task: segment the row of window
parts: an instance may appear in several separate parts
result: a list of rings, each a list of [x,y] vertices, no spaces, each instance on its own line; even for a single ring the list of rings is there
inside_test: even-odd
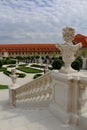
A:
[[[20,55],[23,54],[21,55],[27,54],[25,55],[31,54],[35,54],[33,52],[27,53],[29,52],[24,53],[26,52],[10,52],[7,54],[12,55]],[[50,52],[37,52],[37,54],[53,54]],[[55,52],[55,54],[60,54],[57,52]],[[3,55],[4,55],[3,51],[2,54]]]
[[[12,49],[8,48],[4,48],[0,49],[0,51],[1,51],[5,49],[7,51],[57,51],[56,47],[55,49],[53,48],[35,48],[37,49],[33,48],[10,48]]]

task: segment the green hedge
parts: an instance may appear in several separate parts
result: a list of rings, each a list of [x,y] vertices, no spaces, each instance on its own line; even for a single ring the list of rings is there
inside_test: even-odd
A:
[[[29,65],[27,64],[20,64],[19,67],[23,67]]]
[[[8,76],[10,76],[11,72],[9,71],[4,71],[3,73]]]
[[[6,71],[8,69],[6,67],[2,67],[1,66],[0,71]]]
[[[16,62],[16,60],[10,59],[4,59],[0,60],[0,62],[3,64],[1,65],[11,64],[15,64]]]
[[[8,89],[8,85],[0,85],[0,89]]]
[[[16,73],[18,76],[18,78],[24,78],[26,75],[27,74],[21,73]]]
[[[45,66],[43,65],[32,64],[31,67],[43,68],[45,68]]]
[[[34,75],[33,79],[35,79],[43,75],[41,74],[37,74],[35,75]]]
[[[27,74],[21,73],[16,73],[19,79],[20,78],[24,78],[26,75]],[[9,71],[4,71],[3,73],[7,75],[8,76],[12,75],[11,74],[11,72]]]

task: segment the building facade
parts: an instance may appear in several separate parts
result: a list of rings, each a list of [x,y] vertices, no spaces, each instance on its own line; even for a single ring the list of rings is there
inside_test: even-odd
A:
[[[57,49],[56,44],[0,44],[0,56],[4,57],[5,53],[8,53],[8,57],[14,57],[14,58],[18,56],[24,57],[33,56],[38,56],[36,55],[43,56],[50,56],[51,57],[60,55],[60,50],[58,50],[58,47]]]
[[[38,56],[36,55],[43,56],[48,56],[50,57],[61,56],[61,53],[59,49],[57,48],[55,43],[53,44],[0,44],[0,57],[12,57],[16,58],[18,56],[24,57],[33,56]],[[81,55],[81,54],[83,50],[87,50],[87,37],[83,35],[79,34],[77,34],[74,39],[73,42],[75,44],[79,43],[80,42],[82,43],[82,47],[77,53],[77,55]]]

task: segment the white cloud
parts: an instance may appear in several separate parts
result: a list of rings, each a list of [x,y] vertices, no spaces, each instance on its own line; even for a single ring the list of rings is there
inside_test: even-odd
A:
[[[41,43],[48,42],[46,43],[56,42],[60,42],[62,41],[62,37],[61,32],[62,32],[62,28],[66,26],[71,26],[75,28],[76,29],[76,33],[80,33],[86,35],[87,35],[87,19],[86,15],[87,9],[87,0],[78,0],[74,1],[68,0],[63,0],[61,3],[61,0],[17,0],[0,0],[0,43],[22,43],[37,42]]]

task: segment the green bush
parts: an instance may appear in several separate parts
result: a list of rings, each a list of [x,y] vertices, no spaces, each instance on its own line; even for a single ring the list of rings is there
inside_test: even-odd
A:
[[[43,75],[41,74],[37,74],[35,75],[34,75],[33,79],[35,79]]]
[[[0,62],[3,64],[1,65],[11,64],[15,64],[16,62],[16,60],[10,59],[4,59],[0,60]]]
[[[45,68],[45,66],[44,65],[32,64],[31,67],[43,68]]]
[[[15,60],[9,59],[11,60],[7,60],[7,64],[16,64],[16,60]]]
[[[23,67],[29,65],[27,64],[20,64],[19,67]]]
[[[18,76],[18,78],[24,78],[26,75],[27,74],[21,73],[16,73]]]
[[[8,76],[10,76],[11,72],[9,71],[4,71],[3,73]]]
[[[55,69],[60,70],[63,65],[63,61],[59,59],[55,59],[52,64],[53,69]]]
[[[49,70],[53,70],[53,67],[48,67]]]
[[[73,63],[72,61],[71,67],[74,69],[79,71],[82,67],[83,63],[83,61],[81,57],[77,57]]]
[[[27,75],[26,74],[22,73],[17,73],[15,74],[19,77],[17,78],[23,78]],[[3,71],[5,72],[2,72],[8,76],[12,75],[11,74],[11,72],[9,71]]]

